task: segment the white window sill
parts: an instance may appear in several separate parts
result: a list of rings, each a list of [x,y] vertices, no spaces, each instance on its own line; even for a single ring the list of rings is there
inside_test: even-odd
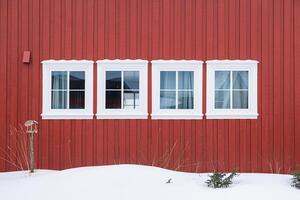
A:
[[[151,113],[151,118],[155,120],[156,119],[169,120],[169,119],[173,120],[171,119],[185,120],[198,119],[202,119],[203,115],[201,114],[172,114],[155,113],[153,113],[152,115]]]
[[[97,113],[96,115],[97,119],[148,119],[148,113]]]
[[[256,119],[258,118],[258,114],[256,113],[229,113],[231,114],[227,113],[206,113],[206,118],[209,119]]]
[[[74,113],[70,114],[66,114],[67,113],[63,114],[41,114],[43,120],[44,119],[93,119],[94,114],[81,114],[83,113],[78,114]]]

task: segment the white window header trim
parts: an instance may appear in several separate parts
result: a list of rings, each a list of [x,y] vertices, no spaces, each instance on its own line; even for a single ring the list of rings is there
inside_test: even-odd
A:
[[[90,60],[54,60],[50,59],[52,60],[45,60],[40,63],[44,64],[48,64],[53,65],[51,64],[60,65],[67,65],[71,64],[74,65],[78,64],[79,65],[81,64],[93,66],[94,61]]]
[[[244,65],[255,64],[255,65],[259,63],[258,61],[254,60],[209,60],[205,62],[210,65],[206,65],[209,67],[213,67],[214,64],[216,64],[220,66],[221,65],[229,65],[227,64],[236,65]]]
[[[202,67],[203,61],[199,60],[152,60],[151,63],[157,66],[164,65],[173,66],[173,65],[177,66],[175,65],[188,66],[197,66]]]
[[[106,59],[104,60],[97,60],[96,63],[102,65],[122,65],[126,64],[131,65],[146,65],[150,62],[148,60],[136,59],[135,60],[131,59],[123,59],[125,60],[118,59],[112,60]]]

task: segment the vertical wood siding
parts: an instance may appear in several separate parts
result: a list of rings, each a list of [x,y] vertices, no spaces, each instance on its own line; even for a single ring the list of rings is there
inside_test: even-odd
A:
[[[294,0],[135,0],[0,0],[0,158],[8,159],[14,157],[16,146],[16,136],[10,133],[11,127],[17,127],[28,119],[39,120],[39,132],[36,138],[36,152],[38,168],[61,169],[80,166],[131,163],[154,165],[173,169],[199,172],[217,170],[227,171],[236,170],[243,172],[278,172],[285,173],[295,169],[300,169],[300,11],[300,1]],[[260,62],[258,69],[258,104],[259,118],[254,120],[121,120],[41,120],[42,98],[42,68],[40,61],[48,59],[151,59],[197,59],[201,60],[218,59],[254,59]],[[203,109],[205,114],[206,98],[206,69],[204,65],[203,74]],[[22,55],[25,50],[32,51],[32,59],[30,64],[22,64]],[[0,171],[15,170],[13,166],[0,159]],[[148,109],[151,113],[151,67],[149,64],[149,102]],[[96,112],[96,65],[94,75],[94,112]]]

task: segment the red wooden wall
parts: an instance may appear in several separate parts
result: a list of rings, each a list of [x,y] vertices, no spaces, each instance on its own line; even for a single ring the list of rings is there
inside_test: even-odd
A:
[[[38,168],[61,169],[80,166],[125,163],[144,164],[189,171],[236,170],[246,172],[288,172],[300,167],[300,1],[295,0],[137,0],[0,0],[0,146],[0,157],[6,159],[13,156],[17,138],[14,134],[10,134],[11,127],[16,127],[28,119],[36,119],[40,122],[39,132],[36,138],[36,151]],[[124,120],[41,120],[42,88],[41,61],[47,59],[117,59],[197,59],[201,60],[216,59],[254,59],[260,61],[258,79],[258,108],[260,116],[257,120]],[[30,64],[22,64],[22,55],[25,50],[32,51],[32,59]],[[0,171],[14,170],[14,167],[1,159],[0,164]],[[206,104],[205,98],[205,67],[204,69],[203,107],[204,113]],[[151,95],[149,91],[149,113],[151,110]],[[95,98],[96,96],[96,72],[95,77]],[[148,89],[151,91],[151,81]],[[96,113],[96,102],[94,108]]]

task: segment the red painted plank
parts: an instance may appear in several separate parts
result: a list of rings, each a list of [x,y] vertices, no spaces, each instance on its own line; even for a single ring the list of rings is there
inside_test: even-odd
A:
[[[295,127],[294,131],[295,137],[295,170],[300,170],[300,133],[299,135],[300,129],[300,71],[299,67],[295,67],[300,65],[300,57],[297,55],[300,55],[300,38],[296,36],[300,35],[300,2],[298,1],[294,1],[294,12],[293,10],[294,16],[294,43],[295,47],[294,58],[294,64],[295,74],[294,78],[295,82],[294,84],[295,86],[294,90],[295,94],[294,98],[295,98]]]
[[[107,120],[106,128],[107,140],[104,141],[107,142],[107,155],[108,163],[106,164],[114,164],[115,162],[115,143],[116,125],[117,121],[113,120]]]
[[[292,66],[292,50],[291,46],[292,42],[292,2],[293,1],[289,0],[284,2],[284,8],[284,44],[283,48],[284,52],[283,51],[284,61],[284,75],[283,79],[284,89],[283,96],[284,94],[284,120],[283,118],[284,124],[284,172],[287,172],[291,170],[292,157],[292,146],[293,148],[292,133],[293,129],[292,125],[292,121],[294,117],[292,114],[293,105],[292,96],[293,81],[292,76],[292,68],[289,66]]]
[[[20,22],[18,20],[18,14],[20,6],[18,1],[8,1],[8,22],[7,20],[8,27],[8,32],[10,33],[7,38],[8,42],[8,47],[7,64],[8,68],[7,75],[7,90],[7,102],[10,102],[7,106],[7,133],[9,133],[13,127],[17,128],[18,124],[18,108],[19,104],[18,103],[18,91],[19,93],[18,82],[19,82],[18,77],[19,72],[18,71],[18,56],[18,32],[19,28],[18,26]],[[7,147],[8,155],[11,160],[15,161],[16,149],[17,148],[16,143],[16,134],[8,134],[7,143]],[[9,164],[5,168],[9,170],[13,170],[16,168]]]
[[[261,64],[262,72],[261,70],[262,76],[262,81],[261,85],[262,89],[262,115],[261,114],[262,120],[262,168],[263,172],[267,172],[269,169],[270,165],[269,138],[269,126],[268,103],[270,96],[269,80],[270,82],[269,75],[269,71],[271,67],[269,64],[269,58],[268,60],[269,50],[268,40],[269,38],[269,30],[268,26],[269,22],[269,15],[270,9],[268,3],[268,1],[262,1],[262,56],[262,66]]]
[[[7,75],[7,70],[8,72],[7,66],[8,58],[7,60],[8,39],[7,41],[8,35],[8,26],[7,22],[8,14],[8,8],[7,10],[8,2],[6,1],[1,1],[0,4],[0,29],[4,31],[0,31],[0,42],[1,46],[0,51],[0,58],[2,62],[2,66],[0,68],[0,83],[2,86],[3,95],[1,95],[0,100],[0,128],[5,131],[1,131],[0,136],[1,137],[0,144],[0,171],[4,171],[6,168],[6,161],[7,157],[6,153],[7,149],[7,117],[6,119],[7,113]]]
[[[95,144],[94,148],[96,152],[95,153],[95,160],[97,165],[103,165],[104,163],[104,121],[102,120],[98,120],[96,124],[96,128],[94,137],[95,139],[94,145]]]
[[[274,101],[272,106],[274,107],[274,147],[273,166],[278,169],[274,171],[283,170],[283,157],[282,153],[283,145],[283,141],[281,136],[283,133],[283,124],[282,126],[283,118],[283,94],[282,96],[283,90],[283,83],[282,79],[283,71],[283,59],[282,55],[283,51],[283,6],[282,1],[276,0],[274,3],[274,23],[275,21],[273,30],[274,34],[274,50],[273,54],[274,72],[274,77],[273,75],[274,83],[273,87],[274,95]]]
[[[126,144],[125,142],[126,138],[125,121],[126,120],[120,120],[119,123],[119,162],[121,163],[125,163],[126,159],[125,160],[126,156],[125,158],[126,154],[125,156],[126,148]]]

